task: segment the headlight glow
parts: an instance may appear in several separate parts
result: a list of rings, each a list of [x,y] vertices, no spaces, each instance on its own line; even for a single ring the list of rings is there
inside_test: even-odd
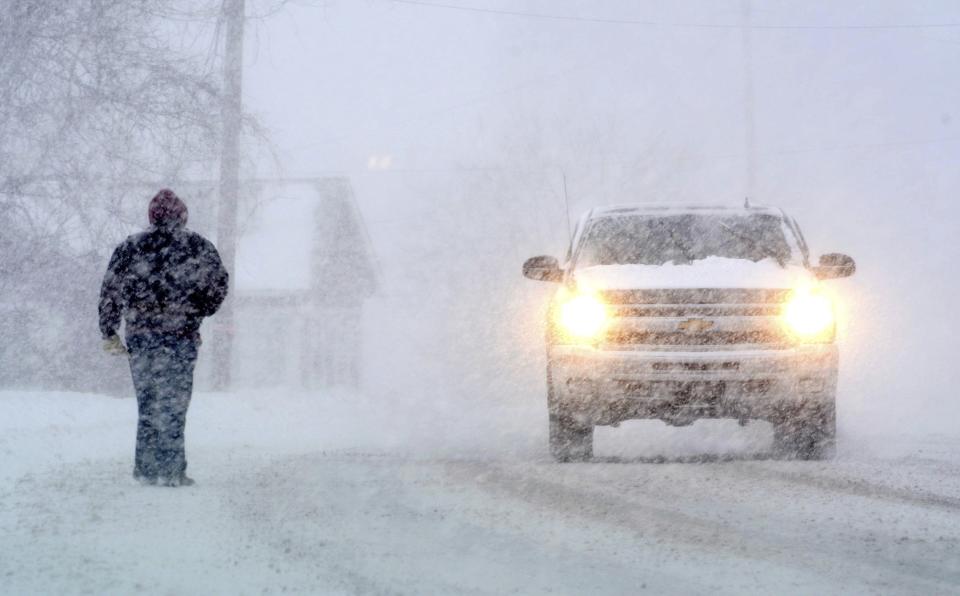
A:
[[[796,292],[784,306],[783,319],[788,329],[801,339],[809,339],[832,338],[835,320],[833,304],[829,297],[815,291],[803,290]]]
[[[596,340],[605,329],[609,320],[609,313],[606,305],[592,294],[579,294],[574,296],[560,305],[558,315],[558,320],[563,330],[571,337],[578,340]]]

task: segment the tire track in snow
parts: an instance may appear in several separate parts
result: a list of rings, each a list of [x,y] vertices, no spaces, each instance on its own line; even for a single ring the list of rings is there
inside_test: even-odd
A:
[[[819,490],[839,493],[854,496],[886,501],[891,503],[915,506],[940,508],[952,512],[960,512],[960,497],[947,496],[921,489],[900,488],[856,478],[840,478],[833,476],[780,469],[770,465],[756,465],[733,468],[737,473],[754,480],[775,480],[786,484],[801,485]],[[829,473],[832,469],[824,469]]]
[[[884,578],[894,580],[894,586],[909,586],[910,592],[933,593],[960,586],[960,569],[949,570],[927,561],[911,561],[912,569],[905,569],[897,557],[848,547],[841,552],[824,551],[822,546],[830,542],[815,532],[816,543],[805,543],[803,537],[778,528],[774,532],[753,526],[750,519],[726,519],[711,512],[686,513],[682,495],[650,495],[632,493],[633,500],[592,488],[575,487],[560,481],[518,473],[496,464],[473,464],[473,472],[460,471],[461,481],[472,481],[490,491],[564,514],[588,519],[621,531],[626,529],[642,540],[652,537],[669,549],[679,545],[715,552],[724,552],[755,561],[764,561],[832,577],[838,586],[848,585],[852,578],[857,577],[857,584],[887,591],[892,587]],[[594,464],[583,464],[586,477]],[[843,528],[832,528],[836,533]]]

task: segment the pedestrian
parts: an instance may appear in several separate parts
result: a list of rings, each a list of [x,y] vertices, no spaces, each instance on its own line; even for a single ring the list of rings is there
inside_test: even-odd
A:
[[[214,315],[227,295],[228,275],[213,244],[198,234],[187,229],[187,207],[172,190],[163,189],[154,196],[148,206],[149,230],[126,238],[113,252],[102,285],[99,306],[99,323],[106,352],[128,356],[138,407],[134,476],[140,483],[170,486],[187,486],[195,483],[186,474],[184,431],[187,410],[191,399],[194,368],[201,339],[199,329],[203,318]],[[121,319],[125,324],[126,347],[118,335]]]

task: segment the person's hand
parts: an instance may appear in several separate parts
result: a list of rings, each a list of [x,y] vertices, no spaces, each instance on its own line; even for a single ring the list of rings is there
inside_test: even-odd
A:
[[[103,347],[104,351],[111,355],[120,356],[126,355],[128,352],[118,335],[114,335],[103,340]]]

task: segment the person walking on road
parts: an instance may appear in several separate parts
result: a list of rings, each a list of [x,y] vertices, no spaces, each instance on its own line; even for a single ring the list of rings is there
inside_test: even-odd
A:
[[[228,275],[213,244],[198,234],[187,229],[187,207],[173,191],[164,188],[149,202],[148,212],[150,227],[147,231],[127,237],[113,252],[102,284],[99,305],[99,324],[106,352],[128,356],[138,407],[134,477],[142,483],[169,486],[186,486],[195,483],[186,474],[184,431],[187,410],[191,399],[194,368],[201,339],[199,331],[202,320],[218,311],[228,292]],[[117,334],[122,320],[125,324],[126,346]]]

